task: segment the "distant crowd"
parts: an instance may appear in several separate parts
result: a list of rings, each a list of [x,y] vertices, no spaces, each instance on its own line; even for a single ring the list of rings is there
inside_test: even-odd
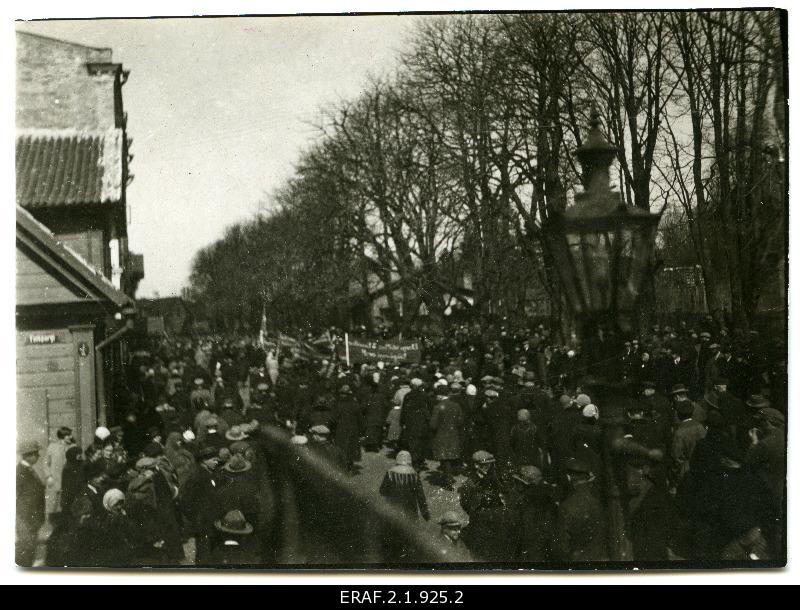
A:
[[[17,473],[17,560],[21,565],[80,566],[174,565],[258,565],[271,556],[265,532],[275,526],[275,510],[261,432],[268,425],[286,429],[294,444],[322,455],[355,478],[364,452],[387,452],[395,462],[376,491],[414,520],[431,518],[422,479],[457,493],[462,511],[449,511],[439,519],[443,548],[463,549],[485,561],[546,562],[602,561],[621,557],[638,561],[771,559],[784,554],[787,385],[785,348],[769,336],[723,327],[710,318],[697,325],[655,326],[621,345],[614,369],[626,392],[607,405],[585,380],[587,362],[579,344],[563,345],[542,326],[527,329],[462,327],[441,340],[427,340],[419,363],[346,363],[334,351],[309,359],[263,349],[256,337],[160,340],[133,353],[125,376],[114,381],[117,422],[97,429],[93,444],[79,448],[69,428],[60,429],[48,447],[22,445]],[[41,459],[47,476],[42,480],[34,468]],[[46,522],[52,531],[43,545],[41,531]],[[188,540],[194,540],[192,557],[185,556]]]

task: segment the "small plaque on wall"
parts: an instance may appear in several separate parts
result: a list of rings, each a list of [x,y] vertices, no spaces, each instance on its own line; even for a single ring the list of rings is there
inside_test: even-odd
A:
[[[51,345],[61,343],[60,337],[55,333],[40,333],[36,334],[29,334],[26,338],[25,345]]]

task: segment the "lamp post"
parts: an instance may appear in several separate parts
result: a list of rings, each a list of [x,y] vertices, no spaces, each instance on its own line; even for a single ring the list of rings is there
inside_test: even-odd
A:
[[[625,406],[631,398],[630,390],[618,374],[623,335],[633,332],[644,278],[653,270],[652,257],[660,215],[638,207],[626,205],[620,193],[610,188],[610,167],[619,150],[607,141],[601,132],[599,115],[596,111],[591,115],[590,130],[584,144],[575,151],[582,168],[584,190],[575,196],[575,205],[551,213],[543,228],[545,244],[552,256],[567,305],[575,316],[582,345],[582,355],[586,364],[586,376],[582,384],[600,407],[601,421],[605,430],[605,475],[609,522],[609,543],[612,559],[624,561],[633,559],[625,532],[625,517],[610,446],[613,436],[625,413]]]
[[[586,142],[576,152],[583,171],[584,191],[575,195],[575,205],[551,213],[543,228],[545,244],[552,256],[567,304],[577,319],[579,332],[592,373],[602,376],[607,372],[596,363],[607,359],[614,350],[617,339],[633,330],[641,288],[646,275],[653,270],[652,255],[660,215],[638,207],[626,205],[620,193],[610,188],[609,169],[619,149],[607,141],[600,130],[600,120],[597,112],[593,112]]]

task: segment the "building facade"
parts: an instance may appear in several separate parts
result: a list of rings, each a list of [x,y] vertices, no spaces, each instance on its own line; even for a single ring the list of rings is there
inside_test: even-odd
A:
[[[46,443],[62,424],[75,429],[77,438],[86,445],[92,439],[95,426],[115,421],[113,383],[127,357],[125,336],[133,326],[135,288],[143,276],[143,258],[128,251],[126,188],[129,182],[129,143],[121,90],[129,74],[112,59],[112,50],[94,48],[32,34],[17,32],[16,168],[17,372],[17,416],[19,437]]]

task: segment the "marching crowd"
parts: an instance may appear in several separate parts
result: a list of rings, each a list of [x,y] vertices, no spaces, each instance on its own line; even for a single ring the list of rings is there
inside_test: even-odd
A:
[[[17,562],[32,566],[45,522],[51,527],[42,564],[50,566],[178,565],[185,562],[186,540],[194,539],[196,565],[255,565],[267,561],[266,530],[277,526],[268,464],[260,447],[264,426],[285,427],[294,443],[320,454],[356,478],[362,454],[389,448],[395,462],[376,491],[416,520],[432,518],[421,477],[457,494],[463,513],[448,511],[439,519],[442,544],[468,549],[474,557],[489,561],[542,562],[602,561],[612,559],[616,513],[624,523],[626,557],[637,561],[769,559],[783,554],[786,432],[786,348],[755,333],[726,329],[709,317],[697,326],[655,327],[626,343],[615,367],[627,390],[612,408],[582,378],[587,367],[579,346],[559,346],[544,327],[524,329],[464,327],[438,342],[427,342],[421,363],[345,363],[335,356],[309,360],[266,353],[257,340],[211,337],[198,340],[162,341],[132,355],[126,378],[115,381],[116,426],[97,428],[93,444],[79,448],[68,428],[59,429],[50,446],[21,445],[17,476]],[[42,481],[35,466],[40,461],[46,475]]]

